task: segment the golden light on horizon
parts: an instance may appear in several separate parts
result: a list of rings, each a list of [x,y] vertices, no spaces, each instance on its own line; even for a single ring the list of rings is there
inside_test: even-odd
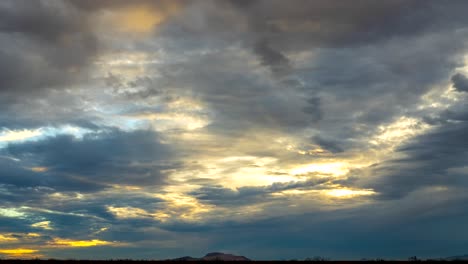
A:
[[[55,238],[51,244],[55,246],[74,247],[91,247],[98,246],[113,245],[116,243],[114,242],[105,241],[97,239],[89,240],[77,240],[65,239]]]
[[[4,254],[18,256],[29,254],[32,254],[38,252],[38,250],[33,249],[17,248],[15,249],[0,249],[0,254]]]

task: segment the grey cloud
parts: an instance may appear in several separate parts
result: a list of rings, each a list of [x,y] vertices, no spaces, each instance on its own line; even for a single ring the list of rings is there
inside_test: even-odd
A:
[[[260,203],[275,200],[270,194],[277,192],[294,189],[302,189],[306,190],[313,189],[326,189],[325,183],[330,182],[330,179],[316,178],[318,179],[312,178],[304,182],[290,182],[282,183],[278,182],[271,185],[258,187],[240,187],[234,190],[220,186],[208,186],[202,187],[189,193],[191,195],[202,201],[208,202],[217,205],[243,205],[255,203]]]
[[[291,70],[290,67],[290,63],[287,57],[283,54],[273,49],[265,40],[261,40],[256,43],[254,47],[254,52],[259,56],[261,61],[263,65],[270,67],[274,74],[282,74],[286,73]]]
[[[36,142],[30,142],[14,144],[10,144],[7,149],[12,156],[20,159],[24,159],[49,168],[49,173],[81,178],[101,184],[116,183],[126,183],[146,185],[151,184],[161,184],[164,180],[166,175],[160,171],[172,167],[169,162],[171,155],[170,149],[166,145],[159,143],[157,134],[149,131],[124,132],[116,130],[111,132],[105,132],[85,135],[81,140],[68,135],[62,135]]]
[[[103,119],[99,112],[88,108],[89,104],[93,97],[93,93],[85,96],[80,96],[71,92],[61,90],[39,95],[35,94],[30,96],[18,96],[14,94],[6,95],[0,98],[0,127],[12,130],[19,129],[36,129],[41,127],[45,127],[57,129],[63,126],[68,125],[94,131],[109,129],[107,125],[103,124]]]
[[[24,232],[33,231],[33,230],[30,226],[29,227],[30,223],[28,220],[8,217],[0,216],[0,231],[7,232]]]
[[[312,140],[326,150],[333,152],[331,153],[336,153],[343,152],[344,150],[342,146],[342,142],[339,140],[327,138],[323,136],[314,136],[312,139]]]
[[[456,90],[468,92],[468,78],[460,73],[453,75],[454,69],[465,64],[467,21],[465,1],[452,1],[448,4],[435,1],[292,1],[203,1],[181,2],[181,11],[163,22],[149,39],[116,39],[90,26],[88,18],[135,4],[163,10],[166,1],[111,1],[12,1],[0,3],[0,128],[21,129],[70,124],[91,130],[83,139],[60,135],[32,142],[12,143],[0,153],[20,160],[0,158],[0,200],[8,207],[28,206],[29,219],[0,218],[0,230],[9,231],[40,232],[29,225],[37,220],[51,219],[56,230],[44,232],[63,237],[88,239],[91,232],[105,226],[110,228],[95,238],[135,243],[133,248],[49,251],[52,256],[153,256],[157,254],[179,254],[184,242],[192,255],[203,255],[196,250],[235,250],[254,258],[308,257],[312,254],[346,258],[450,255],[466,249],[466,202],[468,146],[466,142],[468,112],[464,102],[439,113],[434,110],[418,110],[427,91],[443,89],[450,78]],[[229,209],[247,205],[265,206],[264,219],[252,218],[195,223],[176,219],[163,223],[153,219],[118,219],[107,210],[107,206],[132,207],[153,211],[165,208],[167,202],[149,196],[167,184],[168,171],[184,166],[184,172],[193,167],[201,176],[211,164],[178,164],[178,158],[191,154],[222,156],[252,155],[278,158],[275,166],[319,162],[323,156],[305,155],[269,148],[269,134],[291,137],[307,150],[312,142],[329,151],[323,157],[340,159],[369,148],[369,138],[377,133],[380,125],[387,125],[401,116],[420,117],[433,126],[431,132],[418,136],[396,150],[397,156],[367,168],[350,171],[349,178],[285,183],[256,187],[244,187],[234,190],[223,187],[214,179],[186,179],[185,184],[203,186],[186,194],[203,203]],[[166,144],[164,135],[149,131],[125,132],[103,125],[109,115],[148,112],[163,113],[168,98],[192,98],[202,103],[204,116],[212,123],[189,133],[214,136],[208,143],[188,140],[184,146]],[[358,199],[336,200],[317,209],[308,207],[298,214],[292,214],[293,201],[270,194],[286,190],[323,190],[335,184],[351,187],[371,188],[380,194],[360,203]],[[124,73],[110,71],[109,77],[90,81],[90,64],[103,48],[111,52],[158,53],[156,64],[125,66]],[[112,184],[130,184],[142,187],[141,192],[117,192],[108,186]],[[253,165],[248,161],[226,165],[221,172],[228,174]],[[254,149],[238,149],[236,143],[264,140],[267,144]],[[55,192],[70,198],[57,203],[49,197]],[[41,173],[30,170],[34,166],[45,166],[50,170]],[[127,72],[139,72],[144,66],[144,74],[128,77]],[[271,218],[279,210],[285,217]],[[257,131],[268,138],[254,138]],[[160,250],[162,244],[170,248],[165,253]],[[79,193],[90,199],[77,199]],[[343,203],[353,208],[343,210]]]
[[[423,36],[405,39],[393,40],[383,43],[350,49],[322,49],[312,61],[310,66],[297,70],[298,74],[307,85],[301,90],[313,97],[320,96],[321,110],[324,114],[317,127],[318,133],[315,135],[323,138],[338,139],[342,142],[341,149],[346,150],[352,148],[366,146],[368,138],[379,131],[374,130],[381,124],[387,124],[399,116],[412,114],[417,112],[416,107],[421,103],[421,96],[427,92],[435,86],[443,85],[455,67],[463,64],[460,54],[465,50],[441,34]],[[431,55],[438,52],[444,54],[437,58]],[[454,38],[464,39],[463,35],[455,34]],[[423,67],[424,70],[416,71],[416,67]]]
[[[99,11],[105,9],[111,9],[122,8],[132,6],[143,6],[153,8],[164,8],[167,4],[172,3],[183,4],[178,0],[164,1],[140,0],[128,1],[124,0],[106,1],[81,0],[68,0],[71,4],[80,9],[88,11]]]
[[[212,131],[222,131],[232,133],[245,131],[245,127],[259,126],[288,131],[315,128],[332,138],[350,139],[344,149],[363,143],[359,139],[371,135],[376,126],[390,121],[396,116],[409,111],[419,102],[421,95],[446,78],[453,68],[463,64],[460,54],[464,53],[463,19],[457,10],[461,2],[447,8],[433,1],[428,3],[395,1],[376,4],[371,1],[359,1],[355,3],[343,3],[336,1],[303,2],[299,5],[292,5],[279,1],[256,1],[243,5],[221,1],[189,5],[182,13],[188,16],[177,16],[163,25],[160,34],[155,37],[166,51],[178,58],[185,50],[191,50],[184,59],[162,66],[154,65],[154,86],[144,88],[139,93],[144,97],[167,93],[187,95],[187,91],[205,103],[217,118],[206,128]],[[257,73],[258,69],[238,55],[244,47],[258,55],[261,64],[278,69],[289,68],[287,77],[301,80],[294,83],[270,79]],[[223,23],[208,23],[213,16],[217,17],[220,13],[207,13],[207,9],[230,13],[224,17],[225,22],[240,20],[239,25],[247,21],[248,27],[229,29],[230,35],[210,26],[219,26]],[[307,50],[314,54],[306,65],[292,65],[291,54]],[[304,31],[308,26],[309,30],[328,31],[324,35],[339,34],[330,38],[343,41],[335,42],[312,32]],[[455,14],[449,22],[440,18],[449,11]],[[459,31],[441,30],[456,24]],[[436,18],[432,27],[425,22],[432,21],[428,14]],[[187,12],[202,12],[204,16],[195,15],[189,16]],[[183,26],[186,33],[181,37],[177,32]],[[414,14],[410,10],[430,10],[429,14],[422,11]],[[203,31],[212,42],[200,37]],[[302,28],[289,25],[286,23],[302,24]],[[341,31],[333,28],[351,25]],[[313,103],[307,98],[321,98]],[[418,25],[410,24],[413,19],[418,21]],[[300,28],[303,32],[290,32]],[[321,25],[314,29],[314,23]],[[230,40],[237,35],[238,40]],[[402,26],[407,23],[412,26]]]
[[[139,76],[134,79],[127,82],[123,80],[117,75],[110,73],[104,80],[106,85],[113,88],[115,93],[126,99],[132,100],[133,99],[139,99],[144,101],[151,97],[160,96],[160,97],[165,96],[166,100],[169,96],[162,89],[158,87],[157,82],[152,78],[148,76]]]
[[[247,5],[234,5],[247,19],[251,31],[285,47],[304,48],[307,44],[329,46],[360,45],[366,45],[372,42],[399,36],[405,37],[431,30],[456,29],[464,26],[467,21],[461,10],[465,4],[461,1],[455,2],[451,5],[444,5],[436,1],[386,1],[377,3],[373,1],[363,0],[350,2],[332,1],[297,1],[292,5],[283,1],[271,1],[265,0],[251,2]]]
[[[451,77],[451,81],[453,82],[453,87],[457,90],[461,92],[468,92],[468,78],[464,75],[460,73],[457,73]]]
[[[82,13],[75,9],[68,2],[56,1],[36,1],[32,3],[28,1],[5,1],[0,6],[0,42],[3,48],[1,53],[2,61],[0,69],[5,78],[1,79],[0,90],[4,95],[6,91],[12,94],[27,91],[35,94],[41,88],[56,87],[78,79],[85,73],[92,57],[97,53],[98,47],[97,40],[88,23],[86,14]]]
[[[314,13],[310,18],[319,21],[323,16],[326,23],[359,20],[358,10],[369,16],[368,21],[376,20],[382,28],[368,34],[382,34],[373,41],[365,38],[356,42],[343,42],[339,46],[324,40],[319,46],[313,39],[323,40],[313,33],[289,33],[284,30],[273,31],[271,38],[263,36],[263,27],[247,29],[251,34],[235,30],[229,31],[240,39],[229,44],[229,37],[213,29],[209,37],[226,41],[207,50],[189,34],[175,46],[163,46],[176,55],[189,48],[195,52],[188,54],[186,60],[161,67],[155,66],[154,71],[163,76],[155,80],[158,86],[168,87],[176,94],[189,89],[214,112],[215,119],[206,129],[215,132],[243,133],[246,127],[260,126],[282,131],[300,131],[305,128],[316,129],[316,134],[347,141],[339,147],[343,150],[368,144],[364,141],[374,133],[377,126],[390,122],[397,116],[414,111],[423,94],[444,81],[454,68],[464,64],[461,55],[465,50],[462,18],[450,22],[436,19],[437,28],[447,28],[451,22],[459,26],[459,31],[429,30],[424,23],[409,34],[405,33],[406,27],[389,27],[379,14],[387,14],[395,23],[402,17],[412,20],[409,10],[421,5],[437,17],[458,5],[445,8],[434,2],[426,4],[419,2],[386,2],[381,5],[364,1],[350,7],[352,15],[344,11],[352,3],[324,2],[313,2],[290,6],[281,2],[266,2],[258,1],[247,5],[246,10],[241,9],[234,12],[234,16],[243,17],[258,14],[274,21],[278,17],[286,21],[296,21],[295,14],[304,14],[296,20],[308,19],[305,14]],[[277,80],[258,74],[258,68],[231,51],[250,46],[253,52],[257,46],[260,63],[266,65],[288,65],[290,69],[288,78],[299,80],[295,82]],[[313,55],[307,63],[291,66],[294,56],[290,54],[309,50]],[[177,20],[167,23],[160,38],[164,41],[170,38],[172,23],[183,23]],[[349,28],[349,34],[359,39],[358,34],[353,34],[361,28],[357,26]],[[422,12],[417,14],[422,21],[427,21],[426,14]],[[363,30],[370,25],[356,21]],[[259,43],[263,43],[264,49],[258,49]],[[210,31],[208,23],[203,29]],[[398,36],[401,32],[401,37],[391,37],[393,33]],[[218,47],[227,44],[226,50]],[[265,8],[267,4],[276,8]],[[192,18],[186,17],[186,24]],[[322,16],[318,11],[326,11]],[[344,12],[345,18],[338,16]],[[363,5],[369,8],[356,8]],[[326,30],[326,26],[317,30]],[[224,6],[229,4],[219,3]]]
[[[105,187],[100,184],[87,181],[71,177],[68,177],[54,173],[49,173],[45,174],[31,171],[28,167],[28,165],[15,161],[3,159],[0,159],[0,177],[1,175],[0,184],[12,185],[18,187],[26,188],[43,187],[61,188],[63,190],[71,190],[94,191]],[[16,194],[8,193],[7,192],[5,200],[16,200],[19,198]]]
[[[323,114],[321,107],[320,99],[312,99],[308,101],[306,97],[297,92],[296,88],[292,88],[281,83],[272,83],[264,76],[252,73],[258,70],[257,66],[248,65],[245,57],[240,57],[236,55],[240,46],[231,51],[213,51],[203,55],[197,54],[189,55],[189,60],[169,64],[164,66],[154,65],[153,73],[157,72],[159,76],[154,78],[151,86],[143,86],[141,91],[135,94],[149,96],[158,95],[162,97],[173,96],[192,96],[203,103],[210,114],[210,118],[214,118],[207,129],[230,131],[234,133],[245,131],[244,127],[253,126],[260,126],[282,130],[305,127],[314,122],[320,120]]]
[[[73,32],[80,31],[82,22],[79,21],[79,13],[71,9],[67,9],[66,3],[62,3],[55,1],[37,1],[33,2],[21,1],[7,1],[1,4],[0,30],[4,32],[13,33],[21,33],[49,41],[54,42],[59,40],[59,38],[68,32]]]
[[[318,97],[314,97],[307,100],[308,105],[305,107],[303,109],[304,112],[311,115],[312,121],[316,121],[314,122],[321,120],[323,117],[323,112],[321,106],[321,99]]]
[[[464,121],[457,123],[447,123],[442,125],[432,132],[419,136],[397,150],[397,154],[404,157],[390,159],[374,166],[369,168],[371,175],[376,176],[371,178],[363,177],[356,182],[360,185],[373,188],[380,193],[382,198],[397,199],[419,189],[429,187],[437,187],[458,186],[462,188],[468,188],[468,181],[465,179],[467,172],[456,168],[463,168],[466,164],[468,157],[468,146],[466,143],[466,134],[468,130],[468,124]]]
[[[0,175],[2,175],[1,184],[10,184],[20,186],[36,186],[45,185],[45,179],[40,177],[35,173],[31,171],[21,167],[16,161],[0,158]]]

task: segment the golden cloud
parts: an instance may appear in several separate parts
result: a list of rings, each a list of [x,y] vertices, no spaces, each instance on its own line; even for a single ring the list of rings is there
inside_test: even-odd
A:
[[[31,223],[31,227],[35,227],[44,229],[48,230],[52,230],[53,229],[50,225],[51,222],[49,221],[41,221],[43,222],[39,222],[32,224]]]
[[[156,5],[151,4],[149,5],[141,4],[122,7],[111,11],[111,12],[97,18],[105,23],[104,24],[111,25],[118,31],[126,33],[146,34],[154,30],[156,26],[161,24],[180,9],[180,5],[178,1],[158,1]]]
[[[55,246],[62,247],[90,247],[97,246],[114,245],[117,243],[115,242],[105,241],[96,239],[90,240],[77,240],[65,239],[55,238],[52,242],[51,244]]]
[[[17,248],[15,249],[0,249],[0,254],[4,254],[18,256],[24,255],[31,254],[38,252],[38,250],[32,249]]]
[[[10,234],[0,234],[0,243],[6,242],[10,242],[17,241],[18,239]]]

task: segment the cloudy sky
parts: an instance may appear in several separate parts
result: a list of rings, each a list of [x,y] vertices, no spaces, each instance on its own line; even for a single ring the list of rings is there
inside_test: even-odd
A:
[[[0,2],[0,257],[83,258],[116,258],[159,259],[219,251],[245,255],[254,259],[283,259],[322,256],[335,259],[441,257],[468,253],[468,209],[468,66],[468,30],[467,1],[415,1],[245,0],[129,1],[55,0],[45,1],[9,0]]]

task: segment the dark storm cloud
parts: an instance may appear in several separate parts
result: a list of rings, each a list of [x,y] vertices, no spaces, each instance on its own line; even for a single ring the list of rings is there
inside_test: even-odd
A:
[[[76,96],[66,91],[56,91],[50,92],[43,96],[18,96],[14,94],[6,95],[0,99],[4,103],[0,105],[0,127],[12,130],[31,129],[36,129],[42,127],[46,127],[55,129],[59,129],[61,126],[68,125],[92,131],[98,131],[104,129],[112,129],[102,123],[103,119],[96,111],[91,110],[85,106],[87,100],[91,95],[88,98]]]
[[[10,184],[18,186],[38,186],[43,185],[44,179],[40,177],[38,177],[37,173],[31,171],[21,167],[19,163],[16,161],[8,159],[0,158],[0,175],[3,175],[1,180],[2,184]]]
[[[397,149],[396,153],[402,157],[387,160],[370,168],[371,173],[375,178],[364,178],[358,181],[366,182],[365,186],[373,188],[381,194],[383,198],[390,198],[394,199],[399,198],[419,189],[429,187],[453,187],[468,188],[466,164],[468,160],[468,147],[466,136],[468,129],[468,123],[464,120],[458,120],[455,122],[445,122],[433,131],[419,136]]]
[[[220,186],[208,186],[202,187],[189,193],[191,195],[202,201],[208,202],[217,205],[245,205],[255,203],[261,203],[266,201],[270,201],[275,198],[270,195],[273,193],[295,189],[305,190],[316,189],[323,189],[328,187],[321,185],[331,181],[328,179],[319,178],[315,179],[311,179],[303,182],[290,182],[282,183],[278,182],[268,186],[252,187],[240,187],[234,190]]]
[[[281,53],[275,50],[271,46],[270,48],[269,44],[265,41],[260,40],[254,47],[254,52],[259,56],[261,61],[263,65],[269,66],[274,74],[281,74],[286,72],[290,70],[289,60]]]
[[[12,221],[17,221],[16,228],[12,225],[6,230],[18,232],[37,232],[44,233],[51,237],[67,238],[77,240],[82,239],[87,241],[90,237],[113,241],[119,241],[132,242],[150,239],[154,234],[139,230],[135,227],[153,226],[159,222],[151,218],[118,219],[108,210],[107,206],[122,207],[133,207],[151,210],[164,207],[162,200],[139,193],[133,193],[128,191],[122,192],[121,190],[92,193],[67,191],[65,187],[58,190],[50,189],[46,191],[39,192],[38,188],[16,188],[12,186],[5,186],[7,190],[13,194],[9,197],[0,196],[3,202],[2,206],[11,209],[21,205],[17,210],[25,215],[20,218],[14,217]],[[49,220],[51,229],[44,230],[40,227],[32,227],[31,224]],[[0,218],[0,223],[4,222],[8,223],[10,218]],[[59,190],[61,196],[53,197]],[[83,194],[90,197],[89,199],[79,196]],[[107,227],[108,231],[100,230]],[[14,195],[16,199],[11,199]]]
[[[144,101],[149,98],[156,97],[163,97],[165,101],[169,101],[173,98],[165,92],[155,80],[149,76],[139,76],[134,79],[129,81],[125,81],[117,75],[110,73],[104,80],[106,85],[113,88],[115,93],[119,94],[119,97],[129,100],[140,100]]]
[[[164,180],[166,175],[160,171],[172,167],[169,163],[165,164],[171,157],[169,147],[158,142],[159,136],[155,132],[145,131],[126,132],[115,130],[110,132],[86,134],[81,140],[69,135],[61,135],[40,141],[12,144],[8,146],[7,151],[13,156],[48,168],[47,174],[64,175],[61,177],[77,177],[92,182],[104,184],[115,183],[140,184],[144,185],[153,184],[161,184]]]
[[[204,54],[194,53],[189,55],[182,61],[177,61],[163,65],[154,65],[152,69],[156,76],[149,85],[143,85],[139,91],[131,93],[133,99],[142,96],[171,96],[175,98],[189,95],[201,101],[211,115],[212,121],[207,127],[210,131],[222,133],[245,133],[247,127],[261,127],[267,129],[272,129],[286,130],[305,127],[320,120],[323,115],[321,108],[321,101],[317,95],[311,99],[298,93],[296,89],[285,82],[273,83],[260,74],[256,74],[259,69],[256,65],[249,65],[248,57],[238,55],[243,50],[238,46],[231,50],[213,50]],[[180,53],[179,49],[174,51],[172,45],[168,48],[170,52]]]
[[[72,10],[66,10],[70,7],[59,2],[49,1],[37,1],[33,2],[23,1],[5,1],[1,6],[0,31],[8,33],[21,33],[32,37],[36,37],[42,40],[54,42],[67,33],[81,31],[83,22],[79,21],[79,13]]]
[[[37,187],[46,187],[59,188],[63,190],[71,190],[94,191],[105,187],[103,185],[87,181],[77,178],[64,176],[53,172],[47,173],[41,173],[32,171],[24,164],[18,161],[9,160],[0,158],[0,184],[12,185],[18,187],[28,188]],[[18,199],[17,195],[13,193],[14,194],[5,194],[5,200],[14,200]],[[30,200],[32,198],[33,192],[28,195]]]
[[[303,108],[303,111],[311,116],[311,121],[315,121],[316,122],[322,119],[323,118],[323,114],[321,106],[321,99],[318,97],[314,97],[307,100],[308,105],[307,106]]]
[[[74,189],[63,186],[53,186],[57,189],[42,186],[26,187],[21,187],[2,184],[0,187],[0,198],[3,202],[3,206],[14,208],[19,204],[33,209],[36,208],[43,210],[50,210],[51,214],[57,215],[71,213],[77,217],[89,217],[98,219],[109,222],[116,222],[118,221],[113,214],[109,212],[107,206],[140,208],[150,211],[155,209],[164,207],[163,200],[148,195],[144,193],[132,192],[127,190],[124,192],[120,189],[108,189],[88,190],[82,186],[78,186]],[[63,201],[57,204],[57,200]],[[85,196],[91,199],[83,198]],[[40,177],[44,175],[36,175]]]
[[[254,1],[243,4],[221,1],[190,5],[162,27],[157,38],[168,51],[178,55],[185,50],[193,50],[187,57],[187,61],[177,62],[153,69],[162,77],[155,80],[158,86],[170,87],[173,92],[178,86],[180,90],[190,90],[216,113],[216,118],[207,128],[213,131],[235,133],[253,125],[288,131],[312,127],[319,130],[315,134],[331,141],[347,141],[339,147],[344,150],[363,143],[356,138],[364,138],[373,134],[377,125],[389,122],[396,117],[412,110],[423,94],[436,85],[445,81],[454,68],[464,64],[461,55],[465,49],[464,17],[459,10],[465,4],[456,1],[453,6],[442,5],[434,1],[396,1],[377,3],[370,1],[345,2],[333,1],[300,1],[293,5],[280,1]],[[267,67],[282,80],[267,81],[237,53],[220,48],[224,46],[245,49],[258,57],[259,64]],[[299,52],[311,52],[311,57],[306,64],[298,63],[297,57]],[[142,95],[160,93],[163,89],[154,87],[141,90]],[[182,27],[184,33],[183,38],[178,35]],[[226,23],[232,27],[222,28]]]
[[[261,0],[251,2],[245,5],[234,5],[246,18],[251,32],[283,45],[296,48],[302,45],[312,44],[327,46],[337,46],[363,44],[367,45],[371,42],[401,36],[407,36],[417,34],[426,31],[444,30],[448,28],[452,30],[465,26],[466,18],[461,10],[466,6],[462,1],[456,1],[448,6],[436,1],[385,1],[377,2],[369,0],[360,0],[351,2],[333,1],[297,1],[293,4],[282,1],[275,1]]]
[[[461,92],[468,92],[468,78],[464,75],[460,73],[456,73],[458,74],[453,75],[451,79],[451,80],[453,83],[453,87],[457,90]]]
[[[329,151],[333,153],[337,153],[342,152],[344,151],[342,147],[340,145],[343,143],[338,140],[329,139],[325,137],[321,136],[314,136],[312,139],[313,141],[324,149]]]
[[[406,38],[428,33],[435,33],[443,31],[454,31],[464,27],[467,21],[466,17],[462,11],[466,5],[461,1],[455,1],[449,6],[436,1],[383,1],[378,2],[366,0],[348,2],[336,1],[296,1],[292,4],[284,1],[276,1],[260,0],[239,3],[235,1],[221,1],[205,2],[202,9],[194,8],[198,5],[188,5],[187,12],[192,12],[177,21],[179,29],[183,30],[186,35],[185,41],[189,42],[191,36],[196,37],[198,33],[210,39],[214,36],[229,39],[234,36],[257,54],[262,63],[271,67],[274,73],[278,73],[279,69],[290,67],[285,53],[311,49],[320,47],[325,48],[335,48],[365,46],[398,37]],[[197,13],[202,13],[202,17],[198,16]],[[224,34],[227,30],[231,34]]]
[[[314,136],[333,142],[341,142],[339,147],[343,150],[367,145],[369,137],[379,132],[375,130],[381,124],[389,123],[400,116],[417,111],[415,107],[421,103],[421,96],[431,90],[434,86],[443,85],[455,67],[463,64],[463,53],[465,49],[458,44],[466,39],[464,34],[446,33],[461,42],[453,42],[444,34],[426,35],[395,40],[391,40],[379,44],[347,49],[321,49],[313,59],[310,66],[296,71],[306,85],[302,90],[314,97],[320,95],[320,110],[324,114],[319,124],[315,126],[321,131]],[[315,142],[321,145],[326,142]],[[439,52],[439,56],[433,56]]]
[[[4,201],[4,206],[9,205],[13,207],[20,203],[21,204],[27,205],[28,202],[35,201],[39,201],[48,195],[54,192],[56,190],[49,187],[39,186],[41,185],[36,186],[37,182],[36,184],[33,180],[30,184],[35,186],[20,186],[12,184],[6,184],[4,183],[0,185],[0,200]]]
[[[143,6],[151,8],[163,8],[172,2],[172,4],[182,2],[178,0],[172,0],[168,1],[162,0],[158,1],[148,0],[138,0],[130,1],[122,0],[104,1],[82,0],[69,0],[70,3],[80,9],[88,11],[97,11],[105,9],[112,9],[129,7],[136,6]]]
[[[21,219],[9,217],[0,216],[0,232],[30,232],[34,229],[30,227],[30,223],[31,222],[26,219]]]
[[[88,23],[86,15],[77,11],[65,1],[5,1],[0,6],[0,43],[2,47],[0,68],[2,75],[0,86],[0,92],[7,92],[14,93],[23,91],[35,92],[42,88],[54,87],[77,78],[84,72],[91,59],[97,52],[97,41]]]

